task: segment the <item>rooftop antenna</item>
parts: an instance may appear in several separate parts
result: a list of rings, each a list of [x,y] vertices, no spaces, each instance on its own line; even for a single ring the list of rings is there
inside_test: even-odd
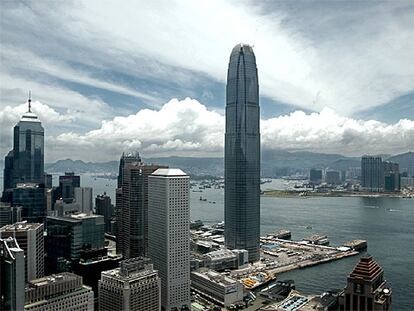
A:
[[[31,92],[29,89],[29,93],[28,106],[28,112],[31,112]]]

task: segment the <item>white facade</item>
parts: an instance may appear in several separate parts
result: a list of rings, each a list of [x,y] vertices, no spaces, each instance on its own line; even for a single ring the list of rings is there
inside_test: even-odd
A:
[[[149,256],[152,260],[154,264],[154,268],[158,270],[161,278],[161,302],[163,307],[166,311],[175,310],[179,310],[184,306],[190,308],[191,301],[190,296],[190,233],[189,176],[178,169],[159,169],[149,176],[148,184],[149,202],[148,206],[149,246]]]
[[[93,197],[92,188],[90,187],[77,187],[75,188],[74,189],[74,195],[76,203],[79,204],[80,209],[79,211],[83,213],[91,213],[92,211],[93,204],[92,195]]]

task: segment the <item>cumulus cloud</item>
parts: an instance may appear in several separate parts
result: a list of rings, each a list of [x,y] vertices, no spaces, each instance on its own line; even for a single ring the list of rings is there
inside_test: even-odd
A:
[[[117,116],[110,120],[103,121],[100,127],[82,134],[71,132],[46,136],[46,155],[49,161],[68,157],[92,161],[103,161],[117,159],[123,150],[137,149],[145,156],[168,156],[172,155],[193,156],[223,156],[225,118],[221,113],[209,109],[195,99],[187,98],[183,100],[173,99],[166,103],[159,109],[143,109],[129,116]],[[282,116],[261,121],[261,137],[263,150],[283,149],[292,151],[303,150],[330,153],[338,153],[358,156],[365,153],[395,153],[414,150],[414,120],[403,119],[392,125],[373,120],[365,121],[341,116],[331,109],[325,107],[321,112],[307,114],[301,111]],[[44,105],[36,104],[35,107],[45,124],[46,134],[49,130],[47,126],[54,127],[56,120],[68,122],[67,116],[58,114]],[[4,118],[10,109],[0,111],[0,117]],[[49,112],[44,114],[41,109]]]

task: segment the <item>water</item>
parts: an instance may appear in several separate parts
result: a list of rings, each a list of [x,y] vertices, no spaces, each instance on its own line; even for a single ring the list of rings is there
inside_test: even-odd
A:
[[[393,290],[393,309],[397,311],[412,310],[411,303],[414,298],[414,235],[414,199],[390,198],[329,197],[321,198],[281,198],[261,197],[261,231],[262,235],[278,229],[287,229],[292,231],[292,239],[300,239],[306,236],[317,233],[328,235],[332,245],[338,245],[354,239],[366,239],[368,243],[368,251],[385,271],[385,276]],[[360,258],[356,256],[325,264],[300,270],[284,273],[280,278],[294,278],[298,290],[308,293],[320,293],[326,290],[343,288],[346,284],[346,278]],[[192,220],[199,219],[206,223],[214,223],[222,221],[224,217],[224,189],[206,189],[201,193],[191,191],[191,216]],[[112,180],[96,178],[90,175],[81,175],[81,186],[90,186],[94,188],[94,196],[105,191],[115,203],[116,180]],[[267,188],[271,187],[282,188],[285,183],[276,180],[262,186]],[[199,200],[200,196],[207,199],[206,203]],[[207,202],[215,200],[216,204]],[[306,229],[309,225],[313,229]]]

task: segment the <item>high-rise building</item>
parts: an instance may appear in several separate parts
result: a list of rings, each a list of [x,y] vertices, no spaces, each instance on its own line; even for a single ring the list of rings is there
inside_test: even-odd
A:
[[[325,182],[328,184],[333,185],[337,185],[341,183],[341,178],[340,173],[339,171],[329,170],[330,171],[326,171],[325,176]]]
[[[149,256],[153,262],[155,269],[159,271],[159,275],[161,279],[161,302],[163,309],[167,311],[185,309],[190,307],[190,219],[189,192],[189,176],[179,169],[158,169],[148,177],[148,192]]]
[[[104,216],[105,228],[105,232],[110,233],[112,233],[111,222],[112,218],[114,215],[114,207],[111,203],[111,198],[105,193],[97,196],[95,200],[96,214]]]
[[[125,162],[122,172],[122,192],[117,194],[117,226],[118,230],[117,235],[117,247],[125,259],[144,256],[147,256],[148,248],[148,176],[159,168],[164,166],[149,164],[145,164],[141,162]]]
[[[316,184],[320,184],[322,181],[322,171],[323,170],[319,169],[312,168],[311,170],[310,168],[309,180],[311,183]]]
[[[401,176],[399,170],[399,164],[397,163],[392,162],[388,161],[384,161],[386,162],[383,162],[384,170],[384,190],[390,192],[396,192],[400,191],[401,187]]]
[[[26,287],[25,296],[26,301],[24,307],[24,311],[74,310],[81,311],[94,311],[94,306],[93,293],[90,287],[83,285],[82,277],[72,273],[65,272],[48,276],[30,281]]]
[[[13,177],[13,150],[11,150],[6,156],[4,160],[3,180],[3,190],[6,191],[7,189],[11,189],[14,188]]]
[[[249,260],[256,261],[260,259],[260,127],[259,89],[255,55],[251,46],[238,43],[233,49],[230,58],[227,79],[226,124],[225,143],[225,242],[227,247],[231,249],[246,249],[249,253]]]
[[[81,255],[81,251],[87,249],[100,249],[104,247],[104,221],[103,216],[97,215],[89,215],[82,213],[80,214],[74,214],[64,217],[47,217],[47,230],[46,243],[47,265],[48,273],[52,273],[69,270],[73,264],[79,260]]]
[[[121,157],[120,160],[119,168],[118,181],[118,188],[121,188],[122,186],[123,174],[123,170],[125,166],[125,164],[129,163],[133,163],[135,162],[139,163],[141,162],[141,158],[138,151],[134,151],[130,152],[124,152]]]
[[[74,198],[76,203],[79,204],[80,210],[80,212],[85,213],[92,213],[93,205],[93,195],[92,188],[90,187],[77,187],[75,188],[74,189]]]
[[[21,221],[21,212],[22,208],[19,206],[12,206],[10,203],[0,202],[0,228],[6,225]]]
[[[21,249],[23,249],[25,257],[25,280],[28,281],[44,276],[44,258],[45,254],[44,247],[44,225],[41,223],[33,223],[22,222],[3,226],[0,230],[0,238],[14,237],[17,241]]]
[[[122,261],[119,268],[112,270],[102,272],[99,284],[99,310],[104,311],[122,310],[147,311],[154,311],[161,310],[161,303],[160,299],[161,289],[161,281],[157,273],[148,259],[140,258],[134,258],[128,260]]]
[[[75,196],[74,192],[76,187],[80,187],[80,177],[79,175],[75,175],[74,172],[65,172],[65,175],[61,176],[59,176],[59,194],[61,199],[65,202],[69,203],[73,201]]]
[[[384,187],[384,169],[383,165],[382,158],[378,156],[370,156],[364,155],[361,160],[361,185],[364,190],[374,192],[379,192],[383,191]]]
[[[13,310],[23,310],[25,301],[24,293],[25,287],[25,266],[24,251],[20,248],[18,243],[15,238],[11,237],[4,239],[0,238],[0,311]]]
[[[384,278],[384,273],[382,268],[373,259],[370,255],[361,257],[360,262],[359,262],[348,277],[348,283],[339,302],[341,311],[349,310],[362,311],[391,311],[391,300],[392,293],[391,289]]]
[[[13,190],[12,200],[13,206],[22,206],[22,219],[34,223],[38,222],[43,223],[47,213],[46,194],[45,189],[43,184],[26,183],[22,184],[18,183]]]
[[[14,188],[17,183],[31,183],[44,184],[44,130],[39,119],[31,110],[31,99],[29,96],[28,105],[28,110],[14,128],[13,155],[13,180],[12,187]]]

